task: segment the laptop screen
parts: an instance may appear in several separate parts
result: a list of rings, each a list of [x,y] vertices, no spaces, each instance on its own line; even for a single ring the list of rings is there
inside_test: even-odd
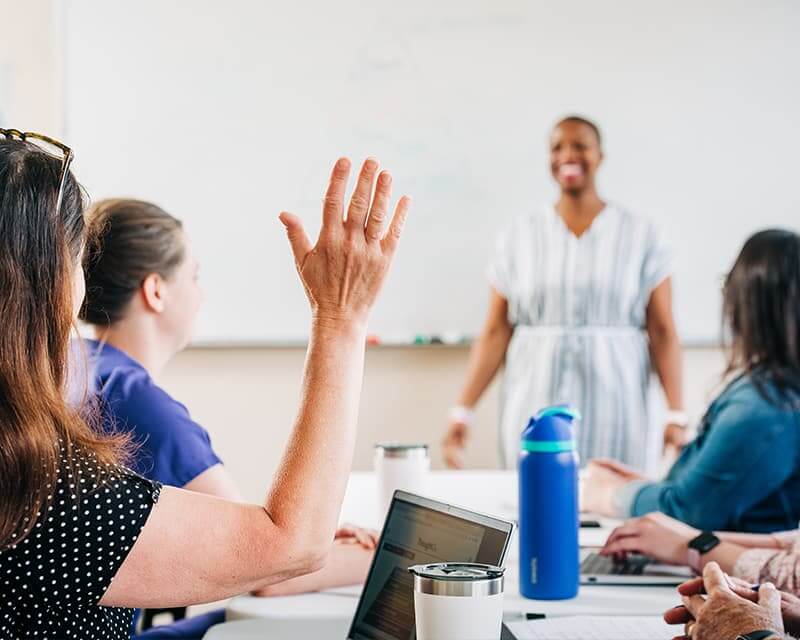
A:
[[[415,633],[413,578],[408,571],[409,566],[439,562],[475,562],[493,565],[502,564],[513,524],[476,514],[437,502],[398,492],[393,501],[379,543],[352,625],[349,636],[352,640],[413,640]]]

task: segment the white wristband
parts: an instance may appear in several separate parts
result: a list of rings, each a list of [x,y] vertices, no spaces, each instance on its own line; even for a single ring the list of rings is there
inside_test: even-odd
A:
[[[474,422],[475,412],[468,407],[461,405],[450,407],[448,415],[450,421],[472,426]]]
[[[673,424],[680,427],[685,428],[689,427],[690,420],[688,415],[685,411],[673,410],[669,410],[666,415],[666,424]]]

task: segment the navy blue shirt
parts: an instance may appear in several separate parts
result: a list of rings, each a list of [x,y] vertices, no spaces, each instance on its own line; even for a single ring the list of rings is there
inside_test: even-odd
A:
[[[186,407],[175,400],[154,382],[144,367],[125,353],[109,345],[93,340],[86,340],[91,374],[91,389],[99,394],[102,400],[103,422],[105,429],[132,433],[138,448],[130,465],[133,470],[147,478],[171,486],[182,487],[211,467],[222,462],[212,448],[208,433],[192,419]]]
[[[783,403],[767,400],[748,376],[742,376],[730,384],[710,406],[697,437],[683,452],[662,482],[633,482],[622,491],[628,494],[628,515],[639,516],[656,510],[703,530],[724,530],[761,533],[797,529],[800,518],[800,411]],[[767,394],[777,399],[777,390],[766,381]]]

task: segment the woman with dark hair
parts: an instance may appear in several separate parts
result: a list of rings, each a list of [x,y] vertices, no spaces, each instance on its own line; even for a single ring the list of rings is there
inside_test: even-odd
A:
[[[624,517],[660,512],[702,531],[721,530],[767,533],[796,528],[800,515],[800,236],[787,230],[766,230],[752,236],[745,244],[724,284],[724,315],[732,337],[727,374],[732,379],[708,409],[696,439],[687,447],[662,482],[652,482],[611,461],[597,461],[590,465],[584,492],[584,507],[589,510]],[[611,553],[621,549],[615,543],[636,545],[640,523],[626,526],[613,537],[607,551]],[[745,537],[736,541],[771,541],[766,547],[786,547],[784,538]],[[682,527],[685,536],[695,531]]]
[[[181,222],[154,204],[133,199],[110,199],[95,203],[87,213],[87,240],[85,259],[86,294],[80,318],[94,327],[97,339],[87,341],[91,391],[100,395],[105,431],[130,433],[135,445],[131,469],[155,482],[243,502],[242,494],[212,446],[208,432],[191,418],[188,409],[170,396],[154,380],[172,358],[188,344],[203,295],[198,280],[199,265]],[[318,572],[266,588],[262,594],[281,595],[358,583],[364,579],[373,555],[376,533],[346,525],[337,531],[327,567]]]
[[[451,409],[448,430],[442,446],[447,465],[460,468],[472,424],[474,406],[504,364],[499,432],[501,460],[506,468],[514,468],[519,454],[520,436],[532,415],[547,405],[569,403],[579,409],[583,418],[575,437],[582,462],[595,457],[614,457],[642,471],[654,468],[664,447],[680,449],[685,443],[686,416],[683,410],[681,350],[672,314],[671,255],[652,222],[600,197],[596,180],[604,156],[598,126],[583,117],[570,116],[557,123],[550,136],[550,171],[560,190],[558,200],[515,217],[500,235],[489,269],[490,303],[483,330],[472,348],[467,375],[456,406]],[[665,415],[654,406],[651,385],[653,368],[658,375],[670,411]]]
[[[133,607],[177,606],[218,600],[319,569],[330,551],[353,454],[368,317],[392,261],[409,201],[401,198],[386,234],[382,233],[390,197],[391,179],[372,159],[364,162],[345,221],[343,205],[350,164],[342,158],[334,166],[323,208],[323,226],[317,243],[312,245],[296,215],[281,214],[313,315],[299,415],[264,505],[248,505],[162,485],[136,475],[124,467],[124,439],[101,436],[84,421],[82,408],[70,408],[64,396],[70,331],[83,299],[82,251],[84,242],[83,197],[66,161],[72,154],[60,144],[58,157],[44,151],[30,134],[0,129],[0,353],[0,575],[0,637],[128,638]]]

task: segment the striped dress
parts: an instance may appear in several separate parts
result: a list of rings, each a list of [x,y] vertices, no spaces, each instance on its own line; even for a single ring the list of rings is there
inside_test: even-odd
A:
[[[500,441],[501,458],[505,467],[514,468],[519,450],[519,436],[531,416],[544,406],[567,402],[580,410],[583,418],[576,435],[582,464],[594,457],[612,457],[645,471],[657,465],[661,440],[661,420],[650,407],[659,401],[650,388],[652,372],[645,326],[646,310],[652,290],[670,276],[671,258],[652,223],[609,204],[580,238],[572,234],[552,205],[514,219],[499,237],[489,271],[490,285],[508,301],[508,319],[515,330],[507,351],[501,394]]]

